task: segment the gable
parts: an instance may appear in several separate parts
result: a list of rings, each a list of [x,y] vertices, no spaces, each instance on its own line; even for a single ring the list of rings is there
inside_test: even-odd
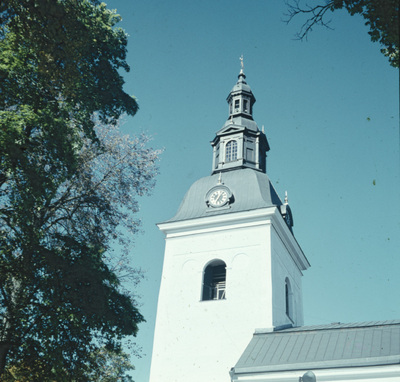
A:
[[[238,126],[230,125],[225,127],[224,127],[216,134],[219,136],[228,134],[232,134],[241,132],[245,130],[245,127],[241,126]]]

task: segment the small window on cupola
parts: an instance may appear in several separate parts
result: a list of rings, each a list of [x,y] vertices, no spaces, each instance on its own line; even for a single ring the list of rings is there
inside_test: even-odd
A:
[[[244,100],[244,108],[243,106],[244,112],[248,113],[249,109],[248,111],[248,100]]]
[[[237,144],[236,140],[231,140],[226,144],[225,153],[225,162],[229,162],[237,160]]]
[[[234,105],[235,111],[235,112],[239,111],[240,101],[241,100],[237,99],[235,101],[235,107]]]

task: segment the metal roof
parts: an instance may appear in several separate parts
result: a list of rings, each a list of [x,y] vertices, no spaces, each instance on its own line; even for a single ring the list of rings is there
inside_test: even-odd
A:
[[[220,173],[205,177],[200,179],[194,183],[186,194],[175,216],[166,222],[174,222],[178,221],[223,214],[246,211],[274,206],[280,206],[282,203],[267,175],[259,171],[250,169],[239,169]],[[206,195],[211,189],[219,184],[220,179],[222,184],[230,189],[233,195],[233,200],[228,206],[217,208],[207,206],[206,201]]]
[[[246,77],[243,71],[241,71],[238,77],[238,81],[237,82],[233,87],[230,93],[227,98],[229,99],[232,94],[244,92],[249,93],[253,98],[253,99],[255,103],[255,98],[252,92],[250,87],[245,80]]]
[[[216,134],[219,136],[227,134],[231,134],[233,133],[229,131],[230,128],[234,128],[238,130],[246,130],[257,133],[259,130],[256,122],[248,117],[244,117],[243,115],[234,115],[227,119],[227,120],[223,126]]]
[[[347,324],[335,323],[328,325],[292,328],[267,332],[263,330],[257,330],[251,341],[234,368],[234,374],[257,372],[300,370],[363,366],[374,366],[400,363],[400,319],[391,321],[381,321]]]

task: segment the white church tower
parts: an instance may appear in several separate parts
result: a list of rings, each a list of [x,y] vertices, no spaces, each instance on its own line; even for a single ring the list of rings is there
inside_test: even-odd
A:
[[[303,321],[301,276],[310,265],[292,233],[293,218],[287,201],[281,201],[266,173],[266,156],[269,146],[266,136],[258,127],[253,118],[254,96],[246,80],[242,66],[237,82],[228,96],[229,117],[212,142],[213,152],[212,174],[197,181],[192,185],[183,200],[176,215],[171,219],[158,225],[166,237],[165,255],[159,297],[150,378],[150,382],[230,382],[229,371],[236,363],[257,328],[270,329],[285,326],[301,326]]]

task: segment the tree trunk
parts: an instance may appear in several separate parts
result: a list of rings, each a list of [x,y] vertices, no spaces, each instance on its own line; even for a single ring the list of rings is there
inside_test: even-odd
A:
[[[4,374],[6,365],[7,357],[11,347],[11,344],[8,342],[0,342],[0,377]]]

